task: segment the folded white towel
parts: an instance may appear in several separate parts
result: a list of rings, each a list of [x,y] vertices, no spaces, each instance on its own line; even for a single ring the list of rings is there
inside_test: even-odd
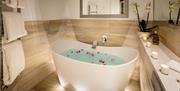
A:
[[[24,70],[25,66],[25,60],[24,53],[22,45],[22,42],[20,40],[16,40],[16,41],[10,43],[2,46],[3,50],[3,78],[4,84],[8,86],[8,85],[12,84],[19,74]]]
[[[180,63],[176,62],[175,60],[171,60],[171,61],[167,63],[168,66],[173,69],[179,72],[180,72]]]
[[[5,0],[5,4],[10,7],[15,8],[17,8],[17,0]]]
[[[26,35],[27,35],[27,31],[26,31],[23,18],[21,14],[20,13],[10,12],[3,12],[3,17],[4,33],[5,33],[4,36],[3,41],[7,43],[11,41],[15,40]]]
[[[19,8],[24,9],[25,5],[25,0],[17,0],[17,8]]]

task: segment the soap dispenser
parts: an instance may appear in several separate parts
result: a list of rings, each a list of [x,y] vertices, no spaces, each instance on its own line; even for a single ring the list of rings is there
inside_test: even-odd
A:
[[[159,36],[157,31],[154,31],[152,35],[151,34],[152,39],[152,43],[155,45],[159,45]]]

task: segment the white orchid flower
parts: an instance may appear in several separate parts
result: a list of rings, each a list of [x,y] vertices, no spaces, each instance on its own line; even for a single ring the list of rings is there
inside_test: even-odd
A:
[[[147,13],[149,13],[151,9],[151,3],[147,3],[145,9]]]

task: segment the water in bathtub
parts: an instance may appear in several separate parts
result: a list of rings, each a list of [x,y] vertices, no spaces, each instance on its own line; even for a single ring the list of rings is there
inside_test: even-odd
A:
[[[124,63],[123,59],[117,56],[110,55],[106,53],[100,52],[93,52],[82,49],[70,49],[66,51],[61,54],[62,55],[67,57],[70,58],[80,61],[91,63],[95,64],[108,65],[117,65],[122,64]]]

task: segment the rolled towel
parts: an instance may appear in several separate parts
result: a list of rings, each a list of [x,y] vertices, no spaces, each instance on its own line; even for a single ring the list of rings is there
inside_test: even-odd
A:
[[[180,63],[176,62],[175,60],[172,60],[166,64],[171,68],[169,69],[172,69],[177,72],[180,73]]]
[[[17,8],[17,0],[5,0],[5,4],[10,7],[15,8]]]
[[[20,13],[10,12],[3,12],[3,17],[4,33],[3,42],[7,43],[22,37],[26,35],[27,35],[27,31],[26,31],[23,18],[21,14]]]
[[[12,84],[19,74],[24,70],[25,66],[25,60],[24,53],[22,45],[22,42],[20,40],[16,40],[16,41],[10,43],[2,46],[3,50],[3,80],[4,84],[8,86],[8,85]]]

